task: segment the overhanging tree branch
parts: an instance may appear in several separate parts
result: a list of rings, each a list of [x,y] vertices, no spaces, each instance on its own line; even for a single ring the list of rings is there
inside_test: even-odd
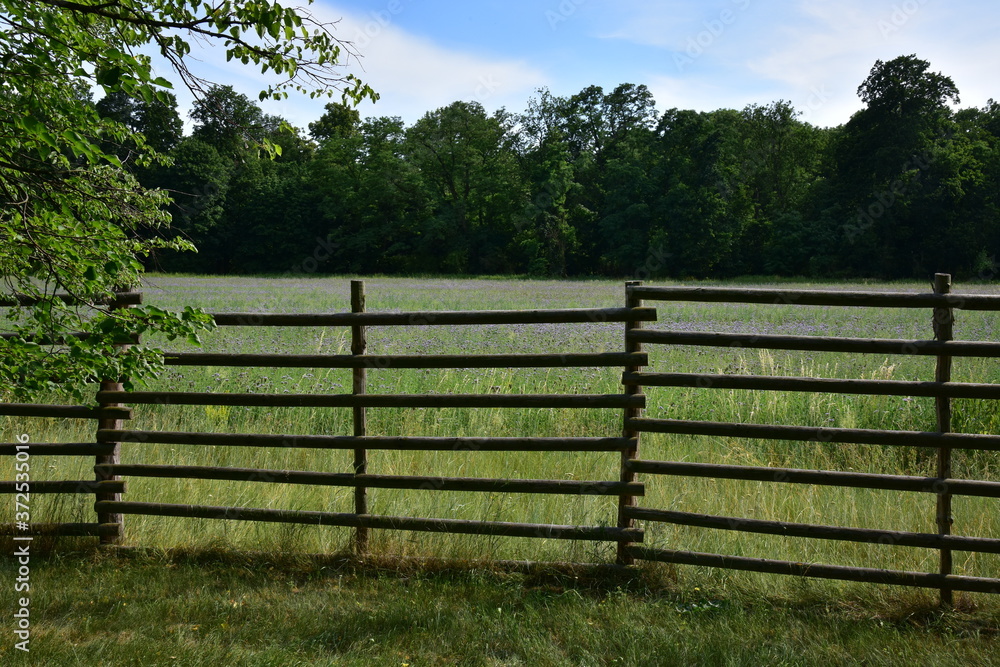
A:
[[[148,103],[163,102],[171,82],[153,75],[151,58],[141,53],[144,46],[155,46],[182,80],[197,96],[208,83],[189,69],[190,37],[225,48],[228,58],[278,74],[278,80],[260,96],[285,97],[289,88],[314,95],[340,93],[355,100],[378,96],[360,80],[342,72],[341,54],[356,55],[332,34],[333,24],[320,23],[304,10],[289,9],[269,0],[203,3],[165,0],[111,2],[76,0],[0,1],[0,223],[0,269],[6,294],[29,297],[32,304],[0,312],[0,327],[15,335],[0,338],[0,398],[28,396],[57,386],[81,398],[86,382],[105,377],[141,379],[163,367],[158,351],[137,346],[111,355],[108,340],[130,340],[150,330],[171,339],[180,336],[196,341],[198,331],[212,326],[211,317],[199,312],[169,313],[145,305],[114,314],[99,301],[119,287],[138,286],[142,273],[141,259],[156,248],[191,249],[190,242],[169,235],[166,193],[144,189],[105,146],[127,145],[145,165],[159,158],[143,137],[122,123],[102,119],[87,97],[95,85]],[[76,295],[84,306],[76,309],[53,297],[57,293]],[[66,346],[37,345],[39,339],[64,341]]]

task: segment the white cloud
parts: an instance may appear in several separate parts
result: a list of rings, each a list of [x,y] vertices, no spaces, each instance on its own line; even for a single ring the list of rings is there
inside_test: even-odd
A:
[[[692,28],[697,25],[698,10],[692,3],[676,2],[651,4],[647,2],[636,2],[632,1],[615,5],[614,13],[603,18],[608,22],[614,21],[617,25],[612,30],[598,33],[600,38],[622,40],[642,45],[674,49],[684,49],[685,38],[698,32]]]
[[[963,106],[982,105],[995,91],[996,31],[1000,25],[995,5],[975,2],[978,7],[921,0],[817,2],[813,0],[775,0],[768,4],[746,0],[719,2],[622,3],[610,37],[672,51],[647,77],[662,109],[675,106],[705,110],[787,99],[803,113],[803,119],[821,126],[840,125],[863,106],[855,93],[876,61],[912,54],[931,62],[932,69],[952,77],[962,93]],[[715,21],[727,9],[733,14],[724,26]]]
[[[760,101],[752,93],[741,96],[735,96],[729,87],[719,82],[714,83],[705,78],[680,78],[667,75],[655,75],[650,77],[647,85],[657,102],[657,108],[662,112],[672,108],[689,109],[700,111],[712,111],[725,108],[741,109],[751,103]]]
[[[351,57],[344,61],[343,74],[353,73],[379,93],[381,99],[375,104],[365,100],[358,108],[362,116],[400,116],[410,124],[427,112],[459,100],[480,102],[489,112],[504,106],[519,110],[535,89],[548,84],[548,79],[541,70],[520,59],[497,57],[446,48],[424,38],[409,34],[394,22],[394,14],[387,7],[400,7],[405,11],[405,4],[398,2],[367,16],[355,14],[322,4],[311,5],[311,10],[317,19],[336,23],[334,34],[338,39],[352,42],[361,59]],[[199,74],[216,83],[230,85],[256,102],[258,92],[275,80],[249,66],[226,62],[222,48],[201,51],[195,43],[193,54],[200,62],[192,63]],[[283,116],[296,126],[303,128],[323,115],[323,107],[331,98],[322,97],[314,99],[291,92],[288,100],[280,101],[265,100],[259,104],[266,113]],[[193,98],[184,90],[177,90],[179,104],[185,117]],[[170,80],[172,72],[164,71],[164,75]]]
[[[641,45],[680,51],[699,46],[703,47],[718,42],[735,26],[742,22],[746,13],[756,7],[751,0],[726,0],[722,2],[703,3],[680,0],[652,3],[642,0],[631,0],[614,4],[613,9],[603,19],[617,26],[613,30],[600,33],[600,37],[607,39],[618,39]]]
[[[995,78],[989,71],[996,58],[994,32],[997,26],[996,11],[970,12],[956,16],[954,6],[923,0],[888,3],[875,3],[859,0],[847,0],[836,3],[818,3],[801,0],[778,29],[784,37],[767,53],[748,61],[748,67],[758,76],[781,83],[796,92],[792,99],[801,110],[800,98],[812,89],[825,90],[829,99],[812,111],[807,119],[820,125],[846,122],[863,105],[855,93],[877,60],[887,61],[899,56],[912,54],[931,63],[931,69],[952,77],[961,90],[972,94],[963,96],[963,106],[984,103]]]
[[[406,4],[399,2],[365,16],[330,8],[325,12],[342,18],[336,30],[337,37],[350,41],[362,56],[360,64],[354,60],[352,70],[379,93],[380,99],[376,105],[365,103],[361,109],[363,115],[399,115],[410,123],[427,112],[459,100],[481,102],[489,111],[504,106],[519,108],[536,88],[547,85],[549,81],[543,71],[522,59],[498,57],[450,49],[403,30],[394,19],[396,14],[406,11]]]

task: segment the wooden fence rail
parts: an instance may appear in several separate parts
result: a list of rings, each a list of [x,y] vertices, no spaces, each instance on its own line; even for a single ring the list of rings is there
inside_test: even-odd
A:
[[[645,330],[634,334],[631,339],[640,343],[764,349],[869,354],[979,357],[990,358],[1000,357],[1000,342],[957,342],[953,341],[870,339],[780,335]]]
[[[582,395],[452,394],[350,394],[244,394],[238,393],[148,392],[100,391],[97,400],[126,402],[137,405],[197,405],[278,407],[385,408],[644,408],[644,398],[640,395]]]
[[[317,327],[420,326],[490,325],[511,324],[546,324],[655,321],[657,312],[652,308],[614,308],[592,309],[569,309],[496,311],[446,311],[379,313],[358,311],[351,313],[327,314],[289,314],[223,313],[213,315],[217,326],[290,326]]]
[[[1000,399],[1000,385],[951,382],[952,357],[1000,357],[1000,342],[953,341],[954,309],[1000,311],[1000,296],[952,294],[950,276],[937,274],[932,294],[909,294],[792,290],[627,286],[629,296],[654,301],[711,302],[817,306],[932,309],[933,340],[898,340],[651,330],[628,330],[630,342],[660,345],[688,345],[762,349],[936,356],[935,378],[928,382],[626,371],[622,380],[628,386],[687,387],[704,390],[726,389],[933,397],[936,404],[936,430],[925,432],[714,422],[673,419],[626,418],[626,426],[638,435],[645,432],[725,437],[937,448],[937,477],[930,478],[668,461],[632,460],[626,466],[635,473],[718,478],[932,493],[937,496],[936,515],[937,535],[772,521],[635,507],[626,509],[626,515],[637,520],[802,538],[825,539],[939,549],[939,573],[929,574],[828,565],[818,565],[632,546],[625,548],[632,558],[754,571],[939,588],[942,604],[951,604],[954,590],[1000,593],[1000,579],[960,577],[952,574],[952,550],[1000,554],[1000,540],[952,535],[951,501],[953,494],[1000,498],[1000,482],[953,479],[951,460],[953,449],[1000,451],[1000,435],[951,433],[951,398]]]
[[[685,477],[698,477],[784,483],[917,492],[938,494],[946,491],[954,495],[1000,498],[1000,482],[953,479],[947,478],[797,469],[777,467],[759,467],[706,463],[633,460],[628,467],[636,473]]]
[[[419,490],[431,488],[444,491],[503,493],[524,493],[582,495],[615,495],[624,494],[639,496],[644,494],[643,484],[599,481],[500,479],[455,478],[422,476],[378,475],[359,473],[337,473],[279,470],[268,470],[205,466],[118,464],[103,466],[105,473],[128,476],[263,482],[268,483]]]
[[[965,295],[945,293],[928,293],[918,294],[866,292],[831,290],[790,290],[751,288],[689,287],[659,287],[638,285],[626,288],[628,293],[638,298],[653,301],[766,304],[808,306],[866,307],[885,308],[913,308],[917,309],[942,308],[994,311],[1000,310],[1000,296],[988,295]]]
[[[525,451],[548,452],[607,452],[624,451],[637,446],[635,439],[611,437],[484,437],[356,436],[287,435],[261,434],[226,434],[210,433],[114,430],[97,430],[98,442],[129,442],[186,445],[327,449],[354,449],[360,447],[370,449],[408,451]]]
[[[894,396],[1000,399],[1000,385],[973,383],[932,382],[883,380],[832,379],[816,378],[690,373],[627,373],[623,374],[623,383],[646,386],[733,389],[772,391]]]
[[[644,366],[649,362],[646,354],[612,353],[582,354],[578,353],[556,354],[451,355],[325,355],[169,353],[164,357],[167,366],[194,366],[296,368],[354,368],[377,369],[462,369],[485,368],[551,368]]]

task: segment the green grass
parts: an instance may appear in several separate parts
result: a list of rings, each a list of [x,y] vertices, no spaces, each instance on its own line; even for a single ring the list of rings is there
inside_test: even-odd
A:
[[[9,638],[0,644],[0,662],[6,665],[398,665],[918,665],[995,665],[1000,610],[964,605],[942,613],[928,592],[884,588],[878,595],[829,597],[802,580],[792,596],[761,589],[721,586],[697,568],[681,575],[667,567],[648,566],[632,573],[548,568],[518,574],[484,561],[442,568],[437,563],[358,562],[293,554],[142,550],[116,554],[96,552],[36,557],[32,564],[32,634],[30,655],[15,651]],[[14,568],[5,560],[0,567],[6,581]],[[2,607],[11,609],[6,587]]]
[[[308,576],[310,596],[288,595],[278,584],[252,577],[254,604],[277,604],[296,629],[283,639],[249,641],[211,625],[220,611],[192,606],[190,624],[213,631],[177,634],[156,639],[164,654],[181,652],[192,665],[197,646],[213,659],[248,664],[291,664],[347,655],[346,661],[386,663],[393,651],[447,664],[608,664],[618,654],[629,664],[643,664],[642,646],[658,647],[668,664],[701,654],[709,664],[796,663],[800,653],[819,663],[929,662],[974,664],[983,635],[967,638],[965,616],[905,617],[904,610],[928,608],[934,594],[876,586],[682,567],[670,571],[669,584],[617,597],[581,592],[571,585],[552,599],[503,576],[463,574],[428,577],[425,584],[447,611],[435,622],[433,596],[404,614],[405,592],[395,592],[397,578],[352,573],[344,590],[320,572]],[[935,533],[933,495],[645,475],[645,507],[788,521]],[[647,388],[649,417],[844,427],[934,430],[932,399]],[[931,312],[786,306],[660,303],[658,328],[898,338],[930,338]],[[378,278],[367,282],[368,311],[612,307],[625,303],[622,283]],[[933,452],[905,448],[760,441],[645,434],[642,458],[906,474],[933,474]],[[587,325],[371,328],[368,351],[379,354],[621,351],[622,324]],[[372,514],[589,525],[614,525],[616,498],[382,490],[369,490]],[[620,435],[621,411],[372,409],[368,414],[369,433],[384,435],[511,436]],[[934,359],[650,346],[651,370],[746,373],[848,378],[933,379]],[[146,302],[168,307],[198,305],[217,312],[343,312],[349,307],[348,279],[271,279],[152,276]],[[649,546],[788,560],[935,572],[937,554],[930,550],[765,536],[647,523],[645,543]],[[188,551],[221,548],[278,554],[343,553],[350,545],[351,530],[128,515],[125,544]],[[618,455],[370,451],[371,473],[558,479],[617,479]],[[371,393],[619,393],[621,369],[475,370],[371,371],[368,388]],[[377,556],[441,557],[462,560],[611,561],[613,544],[373,531],[372,548]],[[138,406],[133,427],[147,429],[257,433],[350,434],[350,410]],[[351,512],[350,489],[203,481],[130,478],[126,500]],[[350,389],[349,370],[171,368],[150,388],[197,391],[343,393]],[[348,472],[351,453],[124,444],[122,461]],[[102,586],[82,575],[72,587],[60,572],[64,564],[81,573],[116,567],[122,580],[107,590],[129,592],[130,579],[177,583],[178,592],[164,597],[176,617],[190,605],[182,590],[212,588],[213,574],[199,581],[197,567],[185,560],[159,569],[155,559],[92,566],[92,556],[39,564],[40,590],[67,589],[74,605]],[[312,645],[306,617],[324,595],[320,591],[354,600],[378,593],[400,626],[413,623],[418,631],[394,633],[378,625],[379,648],[328,639]],[[343,353],[350,349],[346,329],[223,329],[206,337],[204,351]],[[93,425],[85,422],[0,419],[4,433],[30,432],[33,442],[91,440]],[[955,498],[955,534],[998,537],[1000,517],[994,500]],[[92,497],[33,497],[33,520],[93,520]],[[955,430],[998,434],[1000,415],[996,402],[955,400]],[[90,479],[92,461],[35,458],[32,479]],[[1000,340],[1000,320],[988,313],[961,312],[955,328],[959,340]],[[956,476],[1000,481],[996,453],[956,454]],[[77,612],[55,612],[44,602],[46,628],[60,618],[94,646],[140,640],[81,628]],[[1000,365],[984,360],[955,359],[955,380],[1000,383]],[[1000,577],[1000,557],[955,552],[956,574]],[[996,629],[997,596],[962,595],[961,604]],[[672,609],[698,599],[697,588],[723,601],[722,612],[711,605],[682,613]],[[927,290],[924,284],[836,285],[839,289]],[[128,613],[108,601],[102,616],[127,628]],[[489,614],[516,599],[524,612],[516,619]],[[741,653],[719,636],[739,631],[750,649]],[[485,626],[463,645],[461,619]],[[459,613],[465,588],[484,603]],[[327,601],[342,625],[350,604]],[[151,620],[166,612],[151,599],[142,605]],[[644,619],[649,633],[631,630],[628,619]],[[221,578],[241,569],[228,563],[218,566]],[[781,282],[782,288],[832,286]],[[11,461],[3,461],[0,475],[9,480]],[[12,506],[4,506],[0,521],[11,521]],[[217,604],[220,596],[207,592],[205,605]],[[997,293],[993,287],[955,290]]]

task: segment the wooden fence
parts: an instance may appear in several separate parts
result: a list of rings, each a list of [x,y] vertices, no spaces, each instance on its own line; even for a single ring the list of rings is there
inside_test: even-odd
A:
[[[953,449],[1000,451],[1000,436],[951,432],[951,398],[1000,399],[1000,385],[950,382],[952,357],[1000,357],[1000,342],[954,342],[952,327],[954,309],[1000,311],[1000,297],[951,294],[949,276],[939,275],[932,294],[667,287],[627,283],[624,308],[498,311],[378,313],[365,311],[364,283],[352,280],[350,314],[215,314],[216,324],[225,327],[350,327],[351,355],[168,353],[167,365],[291,368],[351,368],[353,379],[351,394],[264,394],[122,391],[120,384],[103,383],[97,395],[100,408],[0,404],[0,415],[97,419],[95,443],[31,444],[30,456],[96,456],[95,480],[31,482],[33,493],[95,493],[96,523],[31,526],[32,532],[99,536],[111,543],[122,535],[123,515],[135,514],[276,522],[353,527],[355,549],[367,550],[370,528],[617,542],[619,565],[641,560],[941,589],[942,601],[951,601],[952,591],[1000,592],[1000,579],[952,575],[952,550],[1000,554],[1000,539],[952,535],[951,498],[956,495],[1000,498],[1000,482],[955,479],[950,461]],[[936,494],[937,534],[778,522],[640,507],[635,500],[646,492],[637,475],[702,477]],[[935,397],[937,430],[912,432],[644,418],[644,386],[882,395]],[[657,315],[643,301],[679,301],[932,309],[934,340],[896,340],[670,331],[642,328]],[[937,475],[928,477],[648,460],[638,458],[642,432],[937,448]],[[930,355],[937,358],[935,379],[924,382],[662,372],[649,371],[644,345],[683,345],[903,355]],[[786,536],[930,548],[940,551],[940,569],[934,574],[750,558],[645,547],[637,520]],[[419,355],[377,355],[368,350],[365,327],[620,322],[625,331],[623,352],[547,354]],[[391,437],[368,432],[367,410],[387,407],[445,407],[622,409],[624,415],[622,437]],[[583,526],[373,515],[368,512],[368,488],[486,492],[604,495],[618,500],[617,526]],[[368,453],[373,450],[448,451],[621,452],[620,479],[591,481],[374,475],[368,472]],[[366,385],[367,369],[563,368],[568,367],[623,367],[621,395],[369,394]],[[351,435],[228,434],[127,429],[122,425],[133,413],[125,404],[351,407],[354,422]],[[354,487],[353,511],[340,513],[239,507],[127,502],[122,478],[139,476]],[[120,444],[128,441],[165,444],[353,450],[353,469],[346,472],[317,472],[129,463],[120,461]],[[24,446],[3,443],[0,454],[17,456]],[[0,492],[14,493],[14,482],[0,482]],[[121,305],[138,302],[137,295],[127,295]]]
[[[124,515],[134,514],[260,521],[353,527],[355,548],[362,554],[367,550],[369,529],[395,529],[433,532],[619,542],[623,546],[642,541],[643,532],[627,517],[618,526],[585,526],[375,515],[368,512],[368,488],[605,496],[625,506],[645,491],[624,469],[616,480],[576,480],[452,478],[368,474],[368,452],[374,450],[443,451],[621,452],[624,460],[631,458],[637,447],[635,435],[560,437],[394,437],[369,433],[366,411],[379,408],[564,408],[625,410],[626,419],[639,415],[645,398],[637,388],[625,386],[619,395],[536,394],[370,394],[365,390],[368,369],[525,368],[616,367],[634,371],[648,363],[642,352],[539,354],[430,355],[373,355],[366,345],[366,327],[620,322],[628,326],[655,319],[655,310],[647,308],[561,309],[556,310],[366,313],[364,283],[352,280],[351,313],[328,314],[288,314],[228,313],[213,316],[220,327],[350,327],[351,354],[328,355],[171,353],[166,356],[167,365],[290,368],[352,368],[353,384],[351,394],[280,394],[123,391],[120,385],[103,384],[96,397],[101,407],[85,415],[100,418],[94,445],[31,445],[31,454],[98,454],[95,482],[31,483],[35,493],[50,491],[100,492],[94,505],[99,522],[82,527],[64,524],[44,527],[47,532],[102,535],[113,541],[120,535]],[[157,405],[303,407],[352,408],[353,426],[351,435],[228,434],[124,429],[121,420],[132,416],[122,405]],[[239,507],[130,502],[116,496],[125,490],[121,478],[138,476],[354,487],[353,511],[340,513]],[[354,451],[353,469],[348,472],[320,472],[128,463],[120,460],[122,442],[279,448],[305,448]],[[68,409],[37,406],[4,406],[4,414],[27,416],[33,410],[43,416],[69,415]],[[16,453],[17,445],[4,445],[4,453]]]
[[[91,458],[99,465],[112,461],[117,453],[113,443],[89,442],[65,443],[0,443],[0,456],[11,456],[16,460],[14,479],[0,482],[0,494],[15,494],[17,513],[30,502],[30,494],[94,494],[97,500],[115,500],[126,490],[125,481],[100,475],[91,480],[76,480],[36,481],[29,461],[35,457],[56,457],[79,456]],[[0,416],[31,419],[46,418],[87,420],[95,422],[97,427],[120,427],[124,420],[132,419],[132,409],[120,406],[102,405],[96,408],[72,405],[0,403]],[[95,522],[51,523],[29,522],[25,525],[16,523],[0,526],[0,534],[14,535],[99,536],[102,543],[110,543],[119,539],[122,533],[121,522],[113,517],[99,516]],[[135,292],[122,292],[111,301],[98,301],[95,305],[123,308],[142,303],[142,294]],[[14,300],[0,300],[0,308],[30,305],[33,300],[22,298]],[[121,388],[117,383],[105,382],[100,385],[102,389]],[[62,295],[63,302],[74,303],[73,298]],[[13,334],[3,333],[0,337],[9,338]],[[25,428],[29,435],[32,429]]]
[[[627,418],[626,427],[638,434],[647,432],[757,439],[937,448],[937,475],[929,478],[882,474],[807,470],[669,461],[635,460],[625,463],[632,473],[758,481],[785,484],[807,484],[936,494],[936,534],[780,522],[635,507],[625,508],[625,516],[636,520],[794,537],[939,549],[940,567],[936,574],[817,564],[628,546],[623,550],[635,559],[844,580],[940,588],[942,602],[951,603],[953,590],[1000,593],[1000,579],[952,575],[952,550],[1000,554],[1000,539],[952,535],[951,497],[964,494],[1000,499],[1000,482],[954,479],[952,469],[953,449],[1000,451],[1000,435],[951,433],[951,400],[955,398],[1000,399],[1000,386],[951,382],[951,357],[1000,357],[1000,342],[954,342],[953,326],[955,309],[999,311],[1000,297],[951,294],[951,276],[937,274],[933,294],[905,294],[822,291],[628,286],[629,302],[639,305],[642,300],[932,309],[934,340],[895,340],[673,331],[631,330],[628,335],[630,349],[638,351],[640,344],[681,345],[901,355],[931,355],[938,358],[933,382],[865,380],[688,373],[626,372],[622,380],[627,386],[690,387],[710,391],[723,389],[935,397],[938,428],[922,432],[727,423],[673,419]]]

